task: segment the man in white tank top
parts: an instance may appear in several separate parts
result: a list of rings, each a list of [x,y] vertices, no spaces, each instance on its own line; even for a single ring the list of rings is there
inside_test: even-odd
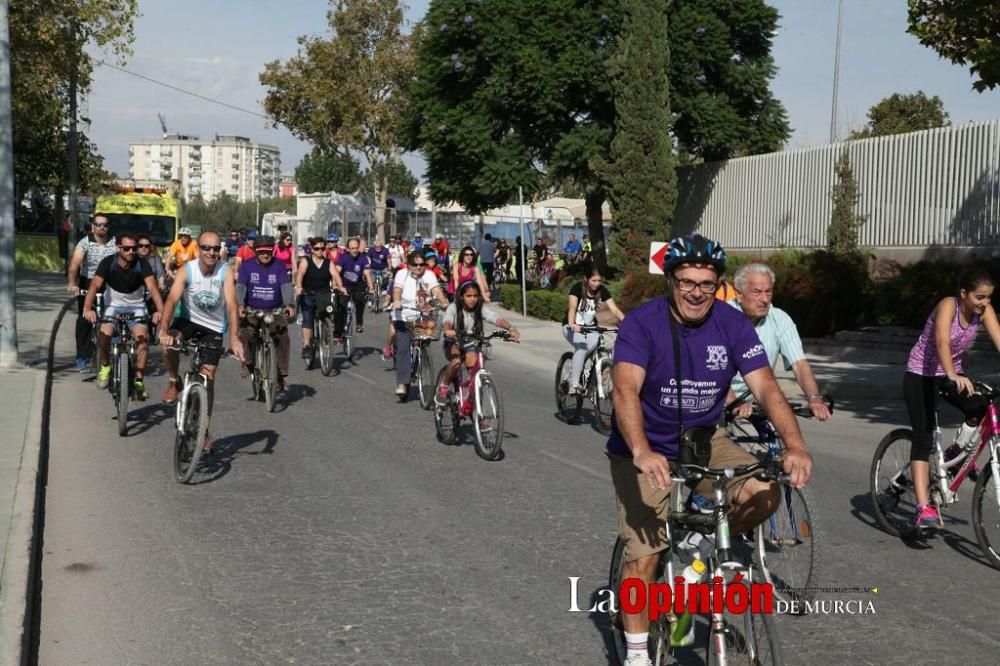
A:
[[[168,385],[163,397],[163,403],[172,404],[176,401],[181,387],[178,373],[179,353],[170,349],[177,340],[198,337],[207,345],[202,354],[203,365],[201,369],[209,379],[208,388],[209,410],[211,414],[214,397],[214,375],[222,352],[223,334],[228,330],[237,331],[239,324],[234,274],[226,263],[220,260],[222,244],[218,233],[207,231],[198,237],[199,256],[197,261],[188,262],[182,270],[177,271],[176,278],[164,306],[160,339],[165,348],[164,359],[168,372]],[[236,335],[230,335],[230,344],[234,355],[240,360],[244,360],[244,349]],[[174,312],[177,303],[181,303],[181,315],[175,319]],[[211,440],[206,436],[205,448],[210,452]]]

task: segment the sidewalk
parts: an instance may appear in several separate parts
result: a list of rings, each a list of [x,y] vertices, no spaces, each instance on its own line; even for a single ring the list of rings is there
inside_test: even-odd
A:
[[[804,341],[808,360],[822,392],[832,394],[837,401],[863,399],[902,400],[902,380],[905,370],[906,354],[894,349],[865,348],[841,343],[834,337],[815,341]],[[523,317],[517,313],[495,305],[496,310],[513,323],[522,333],[521,350],[533,356],[541,363],[549,363],[554,374],[557,360],[562,353],[571,349],[562,335],[562,328],[559,323]],[[793,400],[803,395],[792,374],[780,364],[775,374],[786,395]],[[995,371],[976,377],[988,381],[1000,377]]]
[[[0,661],[4,664],[19,664],[24,656],[22,650],[30,636],[30,606],[33,593],[32,582],[33,545],[35,537],[40,458],[44,432],[44,419],[50,335],[58,316],[69,299],[65,289],[65,277],[61,274],[17,272],[15,278],[19,360],[21,368],[0,369],[0,394],[4,403],[0,413],[0,431],[11,435],[0,440],[0,559]]]

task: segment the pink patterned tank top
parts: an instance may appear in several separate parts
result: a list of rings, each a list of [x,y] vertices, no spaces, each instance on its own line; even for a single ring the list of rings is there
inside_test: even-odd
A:
[[[910,353],[907,364],[907,371],[927,377],[940,377],[946,375],[939,359],[935,342],[935,312],[931,312],[921,333]],[[951,353],[951,359],[956,372],[962,373],[962,356],[975,340],[980,322],[979,315],[975,314],[967,327],[963,328],[960,323],[960,307],[956,298],[956,310],[951,325],[949,335],[949,345]]]

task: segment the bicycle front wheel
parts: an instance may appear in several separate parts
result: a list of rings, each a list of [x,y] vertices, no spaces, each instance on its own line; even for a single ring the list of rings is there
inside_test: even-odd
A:
[[[434,405],[435,389],[433,370],[426,344],[423,344],[417,356],[418,366],[417,377],[418,391],[421,407],[426,410],[430,410]]]
[[[557,368],[555,388],[555,393],[558,417],[562,420],[568,422],[574,421],[578,418],[582,404],[582,395],[571,396],[568,391],[571,380],[572,369],[571,367],[573,352],[565,352],[560,359]]]
[[[997,501],[996,490],[993,483],[993,476],[991,463],[988,459],[986,464],[981,470],[974,489],[972,501],[972,513],[974,529],[981,548],[988,562],[995,568],[1000,568],[1000,521],[1000,506]]]
[[[655,622],[650,623],[649,630],[648,645],[655,657],[660,658],[653,664],[671,663],[666,659],[673,650],[669,645],[669,631],[670,627],[667,616],[663,615]],[[627,653],[627,642],[625,636],[620,598],[614,608],[609,610],[609,620],[612,630],[616,655],[620,664],[625,664]],[[618,596],[625,576],[623,572],[625,564],[624,557],[625,542],[619,536],[614,545],[610,567],[608,589]],[[656,582],[663,582],[665,567],[667,558],[673,556],[673,548],[661,552],[655,578]],[[680,571],[675,560],[675,572]]]
[[[913,527],[915,520],[917,503],[910,468],[910,451],[913,441],[912,431],[908,429],[898,429],[889,433],[879,444],[875,452],[870,472],[870,496],[874,515],[879,525],[889,534],[897,537],[910,531]]]
[[[126,436],[128,423],[128,415],[131,391],[131,360],[128,353],[123,352],[118,354],[114,379],[116,396],[117,420],[117,428],[119,436]]]
[[[265,404],[268,412],[274,412],[276,401],[278,375],[275,352],[273,345],[270,341],[265,341],[262,350],[262,381]]]
[[[332,335],[330,323],[326,319],[321,319],[317,322],[318,338],[316,342],[319,353],[321,370],[324,376],[330,376],[333,370],[333,356]]]
[[[595,358],[593,371],[591,375],[592,386],[590,388],[591,398],[594,414],[594,423],[597,430],[603,435],[611,435],[611,418],[613,407],[612,394],[613,390],[612,375],[612,364],[610,358],[606,354]]]
[[[749,666],[781,666],[784,662],[777,626],[773,615],[765,613],[753,614],[749,608],[741,614],[733,613],[726,609],[723,614],[724,641],[717,642],[714,634],[709,634],[708,664],[745,664]],[[744,599],[752,599],[750,584],[745,579],[738,582],[730,582],[727,587],[738,585],[745,587]],[[724,652],[719,652],[724,646]]]
[[[502,400],[498,388],[490,377],[482,377],[477,406],[473,417],[476,434],[476,450],[478,455],[486,460],[496,460],[501,456],[502,450],[503,428],[503,417]]]
[[[781,499],[777,511],[754,530],[754,548],[755,562],[763,575],[765,581],[773,586],[775,598],[784,601],[805,601],[814,599],[817,576],[818,549],[816,539],[816,527],[807,492],[783,484],[779,488]]]
[[[176,432],[173,461],[173,472],[176,482],[188,483],[196,472],[203,450],[203,444],[208,430],[208,413],[207,390],[203,385],[196,383],[191,385],[186,394],[183,407],[184,419]]]

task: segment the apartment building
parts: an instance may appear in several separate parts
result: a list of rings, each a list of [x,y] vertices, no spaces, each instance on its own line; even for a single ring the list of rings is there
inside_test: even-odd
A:
[[[207,143],[196,136],[177,134],[165,134],[160,138],[131,142],[129,148],[129,170],[132,179],[180,180],[181,194],[186,200],[200,194],[207,200],[213,200],[223,193],[245,202],[262,198],[278,196],[280,184],[280,151],[277,146],[255,143],[248,138],[235,135],[215,135],[214,140]]]

